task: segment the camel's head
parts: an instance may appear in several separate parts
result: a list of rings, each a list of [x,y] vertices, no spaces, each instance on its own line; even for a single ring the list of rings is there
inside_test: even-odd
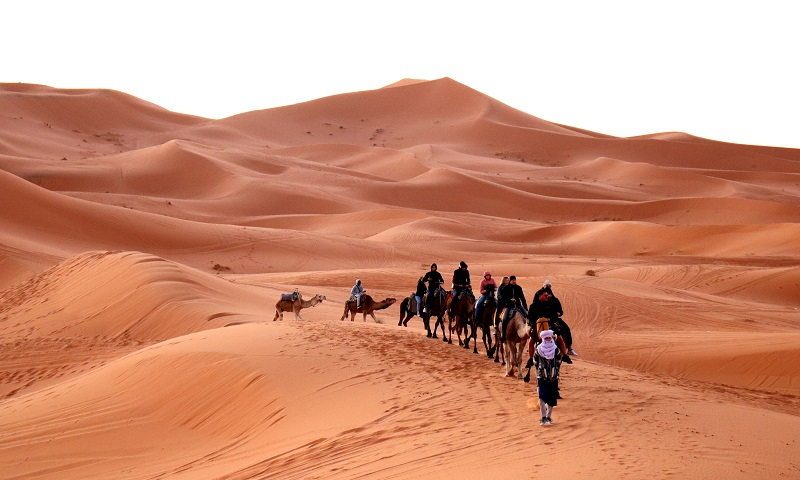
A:
[[[383,301],[388,305],[386,306],[390,306],[396,302],[396,298],[387,298]]]
[[[317,294],[316,297],[318,298],[319,302],[326,300],[326,296],[322,294]]]

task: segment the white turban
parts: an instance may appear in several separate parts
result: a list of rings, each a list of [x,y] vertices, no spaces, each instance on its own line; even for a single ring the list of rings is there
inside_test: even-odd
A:
[[[554,334],[552,330],[545,330],[540,333],[540,337],[544,340],[537,346],[538,353],[543,357],[547,359],[553,359],[558,348],[555,343]],[[553,341],[545,342],[544,339],[549,337]]]

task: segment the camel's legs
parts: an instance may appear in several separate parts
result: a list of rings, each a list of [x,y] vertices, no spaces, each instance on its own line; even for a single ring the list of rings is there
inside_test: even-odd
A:
[[[504,353],[504,357],[506,365],[506,376],[509,377],[513,376],[513,366],[514,364],[512,354],[512,349],[507,339],[503,345]]]
[[[432,334],[430,327],[430,318],[429,314],[423,314],[421,318],[422,318],[424,326],[426,330],[427,337],[429,338],[433,335]]]
[[[518,345],[515,360],[517,371],[517,375],[518,379],[523,379],[522,368],[522,360],[523,354],[525,347],[525,343],[523,342]]]
[[[452,344],[452,338],[454,331],[453,319],[448,315],[448,332],[449,338],[448,343]]]

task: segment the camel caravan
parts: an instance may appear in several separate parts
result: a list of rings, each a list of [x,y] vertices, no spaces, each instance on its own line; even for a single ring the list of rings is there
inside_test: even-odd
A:
[[[474,353],[478,353],[477,331],[481,330],[481,339],[488,357],[506,366],[506,376],[522,379],[527,383],[531,378],[531,370],[535,367],[537,387],[541,412],[540,426],[552,425],[552,410],[560,397],[558,382],[561,363],[573,363],[570,355],[578,356],[572,346],[572,332],[563,318],[563,307],[553,292],[551,282],[547,279],[534,295],[532,303],[528,306],[521,286],[517,284],[515,275],[504,277],[498,287],[490,272],[484,272],[480,285],[480,295],[477,300],[473,293],[467,264],[462,261],[452,275],[452,291],[448,292],[441,287],[444,281],[435,262],[426,274],[418,279],[416,290],[401,302],[398,326],[407,326],[410,319],[417,315],[421,318],[429,338],[437,338],[437,330],[441,325],[443,341],[452,344],[453,333],[457,337],[459,346],[469,349],[471,342]],[[527,373],[523,376],[522,362],[527,345],[528,351]],[[432,331],[430,325],[431,317],[437,318]],[[446,334],[444,323],[445,314],[448,320]]]
[[[498,286],[490,272],[485,272],[480,283],[480,295],[477,300],[473,292],[467,264],[462,261],[452,275],[452,291],[443,289],[444,280],[434,262],[427,273],[418,279],[416,290],[400,302],[400,315],[398,326],[407,327],[410,320],[416,316],[420,317],[429,338],[436,338],[440,328],[443,342],[452,344],[454,334],[460,346],[468,350],[472,344],[473,353],[478,353],[478,329],[487,357],[505,366],[506,376],[530,382],[532,370],[535,372],[541,412],[540,425],[552,425],[552,410],[560,396],[558,384],[561,363],[573,363],[571,356],[578,356],[572,346],[571,330],[563,318],[563,310],[559,299],[553,294],[551,282],[546,279],[528,306],[522,287],[518,285],[514,275],[504,277]],[[378,301],[367,294],[361,280],[357,279],[344,306],[341,322],[348,316],[353,322],[357,313],[362,313],[365,322],[368,314],[378,323],[374,311],[387,309],[397,301],[391,297]],[[315,295],[310,301],[304,301],[299,291],[283,295],[276,305],[275,320],[283,318],[283,312],[292,311],[297,319],[302,319],[299,314],[301,309],[315,306],[325,300],[325,295]],[[528,362],[522,366],[527,346]],[[431,330],[431,319],[435,320]]]

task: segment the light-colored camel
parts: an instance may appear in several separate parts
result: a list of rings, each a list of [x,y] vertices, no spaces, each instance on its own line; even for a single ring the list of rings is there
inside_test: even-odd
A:
[[[517,309],[509,320],[506,330],[506,336],[504,344],[504,353],[506,364],[506,376],[510,377],[514,377],[514,369],[516,369],[518,378],[523,379],[521,364],[525,347],[531,336],[531,330],[527,323],[524,315]]]
[[[280,299],[275,306],[275,315],[272,321],[283,320],[283,312],[293,311],[295,318],[302,320],[302,318],[299,311],[305,308],[313,307],[320,303],[326,299],[325,295],[318,294],[307,301],[302,299],[302,295],[298,295],[294,301]]]
[[[374,314],[374,311],[388,308],[396,302],[396,298],[387,298],[376,303],[370,295],[363,294],[361,298],[361,305],[356,309],[356,301],[352,299],[345,302],[343,316],[339,319],[343,321],[349,312],[351,316],[351,321],[354,321],[356,313],[363,313],[364,322],[366,322],[366,317],[368,313],[377,324],[378,321]]]

